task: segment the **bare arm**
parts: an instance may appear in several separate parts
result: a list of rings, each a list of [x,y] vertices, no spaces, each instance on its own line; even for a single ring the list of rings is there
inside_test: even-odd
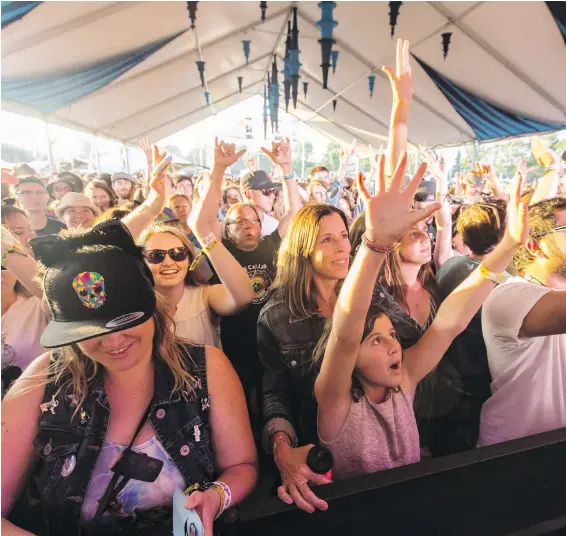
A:
[[[220,238],[218,244],[206,253],[222,284],[212,285],[205,288],[204,295],[207,304],[214,313],[224,316],[233,314],[246,305],[252,302],[254,295],[252,284],[246,269],[242,267],[222,243]],[[213,220],[219,223],[216,214],[212,214],[214,205],[218,200],[219,192],[215,187],[214,183],[221,183],[225,168],[224,162],[231,160],[236,161],[241,153],[236,154],[234,146],[219,143],[215,150],[215,162],[209,185],[202,194],[196,206],[189,216],[189,225],[202,245],[206,246],[211,242],[210,235],[216,235],[211,224]],[[213,198],[211,202],[207,199],[209,196]]]
[[[2,402],[2,472],[1,476],[2,482],[2,533],[17,536],[30,534],[20,529],[5,519],[9,514],[23,489],[27,485],[36,457],[33,445],[33,441],[38,432],[40,416],[40,405],[43,399],[44,391],[44,382],[50,354],[44,354],[32,363],[10,389]]]
[[[292,219],[302,206],[302,202],[297,183],[295,178],[288,180],[282,179],[282,183],[285,211],[279,223],[278,230],[281,237],[285,235]],[[288,137],[278,142],[273,142],[271,151],[262,147],[261,150],[271,159],[273,163],[281,168],[284,177],[293,174],[291,162],[292,157],[290,140]]]
[[[153,221],[164,209],[166,199],[167,165],[157,176],[151,175],[150,185],[151,189],[149,196],[142,204],[130,214],[124,217],[122,221],[127,227],[135,240],[139,237],[145,228],[150,225]],[[154,166],[156,169],[160,162],[165,158],[166,154],[159,152],[158,148],[154,145]]]
[[[206,346],[206,353],[208,388],[211,401],[210,420],[212,435],[212,445],[216,471],[219,475],[217,480],[227,484],[231,491],[231,504],[236,505],[251,493],[257,481],[258,474],[257,465],[257,455],[250,424],[243,390],[237,375],[227,358],[220,350]],[[189,496],[185,503],[185,508],[195,508],[203,522],[206,536],[212,536],[212,521],[219,507],[219,498],[216,490],[210,489],[203,492],[197,492]]]
[[[320,372],[315,383],[315,394],[319,407],[319,435],[329,441],[335,438],[346,419],[349,406],[351,379],[359,351],[366,317],[371,302],[372,292],[378,274],[385,257],[384,253],[372,251],[365,244],[358,252],[339,294],[333,316],[333,323]],[[359,180],[359,190],[366,205],[365,215],[366,227],[365,235],[369,241],[377,243],[381,247],[389,246],[396,242],[406,229],[430,215],[439,208],[436,203],[424,209],[415,211],[411,210],[412,198],[426,170],[426,164],[422,164],[414,177],[406,188],[401,192],[401,186],[408,156],[404,153],[393,175],[389,191],[386,190],[386,180],[384,170],[385,163],[383,157],[379,156],[378,191],[375,197],[370,196],[363,183]]]
[[[8,256],[5,266],[17,279],[17,280],[23,284],[25,288],[35,296],[41,299],[43,298],[43,289],[40,283],[35,279],[37,272],[37,264],[35,259],[30,256],[19,253],[13,253]],[[4,243],[2,240],[2,251],[4,251]]]
[[[384,72],[388,75],[391,83],[393,95],[393,105],[391,115],[388,146],[387,151],[386,174],[390,179],[401,154],[407,150],[407,128],[408,114],[412,99],[413,88],[410,63],[409,42],[399,39],[397,42],[396,55],[396,71],[394,72],[392,68],[388,66],[383,67]]]
[[[446,175],[442,169],[439,161],[435,157],[432,153],[428,157],[432,160],[429,164],[429,168],[432,172],[436,182],[436,201],[442,203],[442,208],[435,213],[435,220],[437,232],[435,248],[434,249],[434,262],[437,270],[450,258],[454,256],[454,252],[452,248],[452,213],[451,206],[446,199],[448,192],[448,180]]]
[[[494,282],[483,277],[477,268],[444,300],[432,324],[416,344],[404,352],[404,367],[411,385],[414,388],[422,378],[434,369],[456,336],[464,330],[495,286]],[[520,246],[528,238],[528,208],[520,202],[521,177],[519,174],[514,185],[512,199],[508,206],[508,225],[504,237],[494,250],[484,258],[483,263],[488,270],[498,274],[503,273]]]
[[[557,196],[560,180],[558,175],[560,159],[557,154],[553,151],[537,137],[534,137],[531,142],[531,146],[532,152],[538,163],[546,169],[545,173],[540,181],[539,181],[530,203],[531,205],[543,200],[552,198]],[[526,179],[526,161],[524,167],[523,175]],[[548,169],[550,167],[556,169]]]

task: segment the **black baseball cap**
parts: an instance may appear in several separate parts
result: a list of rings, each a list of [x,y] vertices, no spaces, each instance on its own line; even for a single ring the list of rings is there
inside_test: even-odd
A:
[[[261,170],[256,170],[258,171],[248,173],[242,178],[241,183],[242,188],[245,189],[257,190],[264,189],[276,189],[282,187],[281,183],[277,182],[273,182],[265,172]]]
[[[43,282],[45,295],[52,313],[52,319],[43,333],[40,342],[45,348],[54,348],[68,345],[140,325],[151,318],[156,306],[153,277],[143,258],[142,249],[136,246],[129,232],[118,219],[113,219],[96,226],[89,232],[79,237],[66,238],[57,235],[37,237],[29,241],[36,257],[47,267]],[[103,251],[89,246],[104,245]]]
[[[418,202],[435,202],[436,185],[435,181],[431,180],[423,180],[414,196],[414,200]]]

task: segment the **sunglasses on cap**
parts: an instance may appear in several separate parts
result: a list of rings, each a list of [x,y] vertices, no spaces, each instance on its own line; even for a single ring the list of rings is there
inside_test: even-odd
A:
[[[176,247],[168,250],[158,249],[150,249],[144,251],[144,256],[147,261],[151,264],[158,264],[164,261],[167,254],[174,262],[181,262],[187,259],[189,252],[188,248],[184,247]]]

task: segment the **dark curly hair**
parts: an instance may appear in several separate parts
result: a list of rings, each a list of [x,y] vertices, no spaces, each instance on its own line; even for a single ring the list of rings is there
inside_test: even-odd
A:
[[[529,235],[529,239],[540,241],[543,238],[548,235],[553,228],[556,227],[556,210],[566,210],[566,198],[561,198],[557,197],[536,203],[529,207],[529,222],[530,228]],[[523,244],[514,257],[514,263],[518,272],[522,272],[537,258]]]

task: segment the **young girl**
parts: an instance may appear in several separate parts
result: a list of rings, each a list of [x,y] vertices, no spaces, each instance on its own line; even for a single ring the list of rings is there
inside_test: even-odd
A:
[[[372,289],[386,254],[407,228],[428,217],[439,208],[438,203],[417,211],[410,211],[411,200],[423,176],[426,164],[422,165],[406,188],[400,191],[407,160],[404,153],[394,173],[388,191],[385,185],[383,156],[379,158],[377,194],[371,198],[362,181],[358,187],[366,205],[366,230],[361,247],[345,280],[334,311],[332,324],[319,346],[318,357],[325,348],[319,375],[315,383],[315,394],[318,404],[318,431],[321,442],[332,450],[334,457],[333,478],[342,479],[420,461],[419,440],[412,404],[416,386],[437,364],[452,341],[467,325],[495,285],[498,278],[528,235],[527,207],[519,203],[520,176],[515,186],[514,195],[508,209],[508,226],[505,236],[496,249],[485,258],[481,267],[472,273],[442,304],[434,321],[415,345],[403,352],[390,318],[378,308],[372,306]]]

